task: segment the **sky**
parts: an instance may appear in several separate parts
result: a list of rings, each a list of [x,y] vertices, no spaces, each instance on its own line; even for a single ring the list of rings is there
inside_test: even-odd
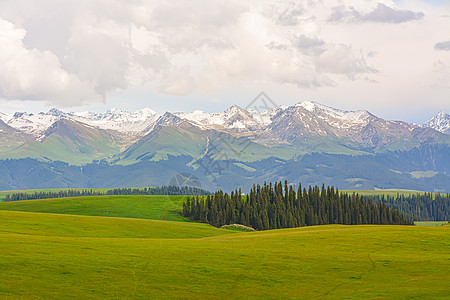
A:
[[[108,0],[0,0],[0,112],[11,113],[18,111],[39,112],[55,107],[67,111],[105,111],[112,108],[135,110],[148,107],[160,113],[201,110],[212,112],[222,111],[233,105],[247,107],[262,90],[277,105],[290,105],[306,100],[346,110],[366,110],[386,119],[422,123],[441,110],[450,113],[450,1],[442,0],[357,0],[315,0],[291,1],[249,0],[245,1],[193,0],[186,1]]]

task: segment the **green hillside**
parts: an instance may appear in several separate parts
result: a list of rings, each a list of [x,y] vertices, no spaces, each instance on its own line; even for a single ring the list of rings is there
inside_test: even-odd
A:
[[[234,233],[200,224],[145,220],[14,212],[2,211],[0,215],[0,298],[13,299],[197,299],[234,299],[251,298],[287,299],[291,298],[368,299],[444,299],[450,292],[450,288],[447,283],[450,279],[449,268],[450,227],[358,226],[321,226],[248,233]]]
[[[122,164],[129,164],[141,160],[153,160],[157,161],[163,159],[167,159],[167,155],[177,156],[182,154],[194,157],[199,156],[206,142],[206,137],[198,132],[201,130],[196,129],[190,130],[182,128],[162,127],[146,136],[133,145],[120,155],[121,160],[117,163]]]
[[[232,159],[242,161],[255,161],[271,157],[278,157],[284,159],[289,159],[299,154],[298,149],[291,149],[285,146],[269,147],[253,142],[248,137],[242,136],[233,136],[225,133],[212,130],[203,130],[194,126],[182,123],[182,125],[175,127],[170,127],[164,126],[159,128],[141,139],[118,156],[117,164],[129,164],[144,160],[158,161],[163,159],[167,159],[169,155],[175,156],[186,155],[190,156],[196,161],[206,157],[206,160],[214,159],[219,161],[223,161]]]
[[[85,197],[59,198],[55,199],[31,200],[0,203],[0,210],[63,214],[99,216],[134,218],[176,221],[183,221],[187,220],[177,213],[182,210],[182,204],[186,196],[87,196]]]
[[[88,216],[22,212],[6,211],[0,211],[1,227],[0,234],[19,233],[23,235],[38,236],[67,237],[106,238],[153,238],[176,239],[199,238],[228,234],[233,233],[232,231],[225,230],[212,227],[206,224],[143,219],[131,218],[103,217],[96,217]]]
[[[0,155],[1,159],[35,158],[40,159],[58,161],[63,161],[72,164],[82,164],[91,162],[95,159],[103,159],[113,155],[118,154],[123,146],[123,142],[108,132],[88,125],[65,119],[63,119],[53,124],[45,133],[44,137],[41,141],[32,140],[10,151]]]
[[[19,193],[25,193],[32,194],[36,192],[55,192],[71,190],[77,190],[82,191],[87,189],[85,188],[57,188],[53,189],[36,189],[16,190],[10,190],[0,191],[0,202],[1,202],[5,201],[6,197],[8,194]],[[112,188],[90,188],[86,190],[91,190],[101,192],[106,192]]]

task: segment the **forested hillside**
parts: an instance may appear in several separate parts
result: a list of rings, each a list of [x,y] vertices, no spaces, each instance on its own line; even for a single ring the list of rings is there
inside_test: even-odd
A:
[[[372,224],[413,225],[411,219],[404,217],[398,210],[392,209],[381,202],[376,203],[356,194],[350,195],[340,192],[332,187],[327,188],[323,185],[321,189],[317,186],[302,189],[300,184],[297,191],[285,182],[284,190],[281,182],[254,186],[247,196],[243,197],[240,189],[229,194],[219,191],[214,194],[204,197],[188,198],[183,207],[183,216],[218,227],[229,224],[238,223],[246,226],[250,226],[257,230],[264,230],[315,225],[336,224],[356,225],[365,224]]]
[[[397,209],[403,214],[416,221],[445,221],[450,220],[450,194],[436,194],[428,193],[422,194],[416,193],[418,194],[404,195],[399,194],[395,196],[385,195],[376,195],[372,197],[375,202],[381,202],[392,208]]]

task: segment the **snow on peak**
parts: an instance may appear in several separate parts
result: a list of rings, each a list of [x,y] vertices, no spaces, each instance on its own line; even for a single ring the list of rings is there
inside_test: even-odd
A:
[[[311,101],[303,101],[298,103],[294,106],[298,107],[302,107],[306,109],[307,110],[312,112],[316,106],[316,103]]]
[[[97,113],[88,111],[80,112],[72,112],[71,115],[80,117],[92,120],[114,120],[129,121],[133,122],[133,120],[137,121],[142,120],[146,120],[144,119],[150,118],[158,114],[149,108],[145,108],[136,111],[132,111],[124,109],[117,108],[113,108],[108,110],[104,113]]]
[[[150,123],[154,122],[160,115],[149,108],[145,108],[135,111],[131,111],[124,109],[114,108],[103,113],[99,113],[86,111],[82,112],[74,112],[66,113],[56,108],[52,108],[46,113],[31,114],[23,112],[17,112],[12,117],[4,114],[0,115],[0,119],[12,127],[25,132],[38,136],[44,132],[54,123],[62,119],[70,119],[79,122],[102,129],[109,130],[115,130],[120,132],[136,134],[148,127]]]
[[[190,113],[173,113],[172,115],[181,119],[185,119],[198,126],[205,129],[230,130],[246,131],[250,132],[262,130],[282,117],[292,117],[295,113],[295,120],[306,123],[320,119],[337,128],[345,129],[366,124],[373,115],[366,111],[346,111],[333,108],[311,101],[304,101],[291,106],[279,106],[268,110],[260,111],[256,109],[244,109],[236,105],[230,107],[223,112],[210,113],[200,110],[196,110]],[[112,130],[132,135],[142,135],[149,128],[156,124],[161,115],[149,108],[144,108],[134,111],[118,108],[114,108],[102,113],[92,112],[87,111],[66,113],[55,108],[45,113],[32,114],[24,112],[20,112],[10,115],[0,113],[0,119],[12,127],[31,134],[40,135],[54,123],[62,119],[68,119],[106,130]],[[442,111],[422,126],[433,128],[442,132],[450,133],[450,116]]]
[[[36,135],[40,135],[46,130],[55,122],[59,120],[63,117],[63,113],[55,109],[51,109],[48,113],[28,114],[29,113],[16,112],[12,117],[8,119],[6,123],[10,126],[21,131],[31,134]]]
[[[106,130],[114,130],[126,133],[139,133],[146,129],[149,125],[157,120],[160,115],[149,108],[145,108],[135,111],[117,108],[113,108],[104,113],[84,112],[71,113],[71,117],[77,121],[85,123]]]
[[[222,112],[212,113],[208,113],[203,111],[197,110],[191,113],[177,113],[178,117],[186,119],[195,123],[203,127],[216,127],[228,129],[249,130],[254,130],[261,127],[262,123],[258,119],[254,117],[254,114],[236,105],[234,105]]]
[[[346,111],[337,109],[320,104],[315,102],[309,101],[302,101],[304,102],[297,103],[294,107],[301,107],[311,112],[321,112],[326,114],[330,116],[344,121],[363,122],[371,115],[368,111],[363,110],[355,111]]]
[[[227,113],[238,113],[247,112],[244,109],[237,105],[234,105],[230,107],[224,112]]]
[[[142,115],[149,116],[157,114],[156,112],[151,109],[147,107],[137,111],[139,113]]]
[[[8,115],[0,112],[0,120],[1,120],[5,123],[7,123],[11,118],[12,117]]]
[[[423,125],[425,127],[429,127],[441,132],[446,133],[450,133],[450,115],[446,113],[443,111],[441,111]]]
[[[56,116],[62,116],[66,114],[60,110],[59,110],[56,108],[52,108],[52,110],[51,108],[47,114],[49,115]]]

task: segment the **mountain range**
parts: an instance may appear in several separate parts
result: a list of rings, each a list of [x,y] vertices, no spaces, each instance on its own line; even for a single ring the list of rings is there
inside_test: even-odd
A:
[[[201,111],[159,114],[148,108],[136,111],[113,109],[104,113],[82,112],[64,112],[54,108],[44,114],[18,113],[11,115],[0,113],[0,184],[0,189],[47,187],[95,187],[164,185],[181,176],[189,184],[201,184],[205,188],[230,188],[237,183],[245,187],[254,182],[285,179],[293,183],[301,181],[307,184],[326,183],[342,188],[397,188],[439,191],[450,191],[450,116],[442,111],[423,125],[384,120],[366,111],[343,111],[313,102],[305,101],[292,106],[280,106],[267,110],[245,109],[235,105],[223,112],[209,113]],[[26,178],[27,163],[33,166],[37,178]]]

